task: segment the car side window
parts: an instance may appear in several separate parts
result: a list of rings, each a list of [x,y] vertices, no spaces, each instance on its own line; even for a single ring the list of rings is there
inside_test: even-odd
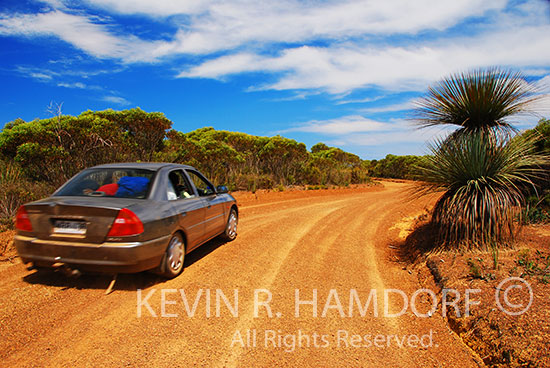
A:
[[[167,199],[170,200],[177,200],[178,198],[176,191],[173,184],[169,181],[167,185]]]
[[[214,187],[208,182],[200,176],[195,172],[194,171],[186,170],[189,176],[195,185],[199,194],[199,196],[207,196],[215,193]]]
[[[190,184],[189,183],[182,170],[173,170],[168,174],[167,195],[168,200],[173,200],[189,198],[194,197],[194,193]]]

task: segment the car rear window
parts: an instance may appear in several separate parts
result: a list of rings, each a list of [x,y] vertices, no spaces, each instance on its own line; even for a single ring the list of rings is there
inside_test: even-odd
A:
[[[56,192],[55,191],[54,196],[79,196],[102,197],[133,198],[143,199],[147,198],[155,172],[150,170],[127,168],[108,168],[106,169],[89,169],[85,170],[69,181]]]

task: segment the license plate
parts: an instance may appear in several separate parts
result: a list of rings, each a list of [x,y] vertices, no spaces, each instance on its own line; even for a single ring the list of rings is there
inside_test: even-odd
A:
[[[54,225],[53,232],[57,234],[75,234],[82,235],[86,233],[86,223],[81,221],[77,221],[55,220]]]

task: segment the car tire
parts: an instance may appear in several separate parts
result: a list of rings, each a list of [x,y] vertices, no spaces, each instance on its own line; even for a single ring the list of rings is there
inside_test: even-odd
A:
[[[222,239],[226,241],[230,241],[234,240],[237,236],[238,214],[235,208],[232,208],[229,214],[226,226],[224,231],[221,236]]]
[[[185,253],[185,244],[182,237],[179,233],[175,233],[171,238],[161,263],[160,268],[160,274],[165,277],[170,279],[176,277],[182,273],[184,267]]]

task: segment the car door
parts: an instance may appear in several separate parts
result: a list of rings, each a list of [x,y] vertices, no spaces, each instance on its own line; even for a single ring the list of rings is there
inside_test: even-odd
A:
[[[221,233],[225,228],[224,199],[216,195],[214,186],[201,174],[197,171],[187,169],[186,171],[190,178],[194,183],[198,193],[199,197],[205,201],[205,234],[207,238],[211,238]]]
[[[204,241],[206,236],[205,231],[205,212],[206,205],[204,199],[200,197],[195,193],[186,176],[182,170],[173,170],[168,173],[167,188],[167,198],[170,202],[178,215],[178,226],[186,232],[187,240],[187,251],[191,250]]]

